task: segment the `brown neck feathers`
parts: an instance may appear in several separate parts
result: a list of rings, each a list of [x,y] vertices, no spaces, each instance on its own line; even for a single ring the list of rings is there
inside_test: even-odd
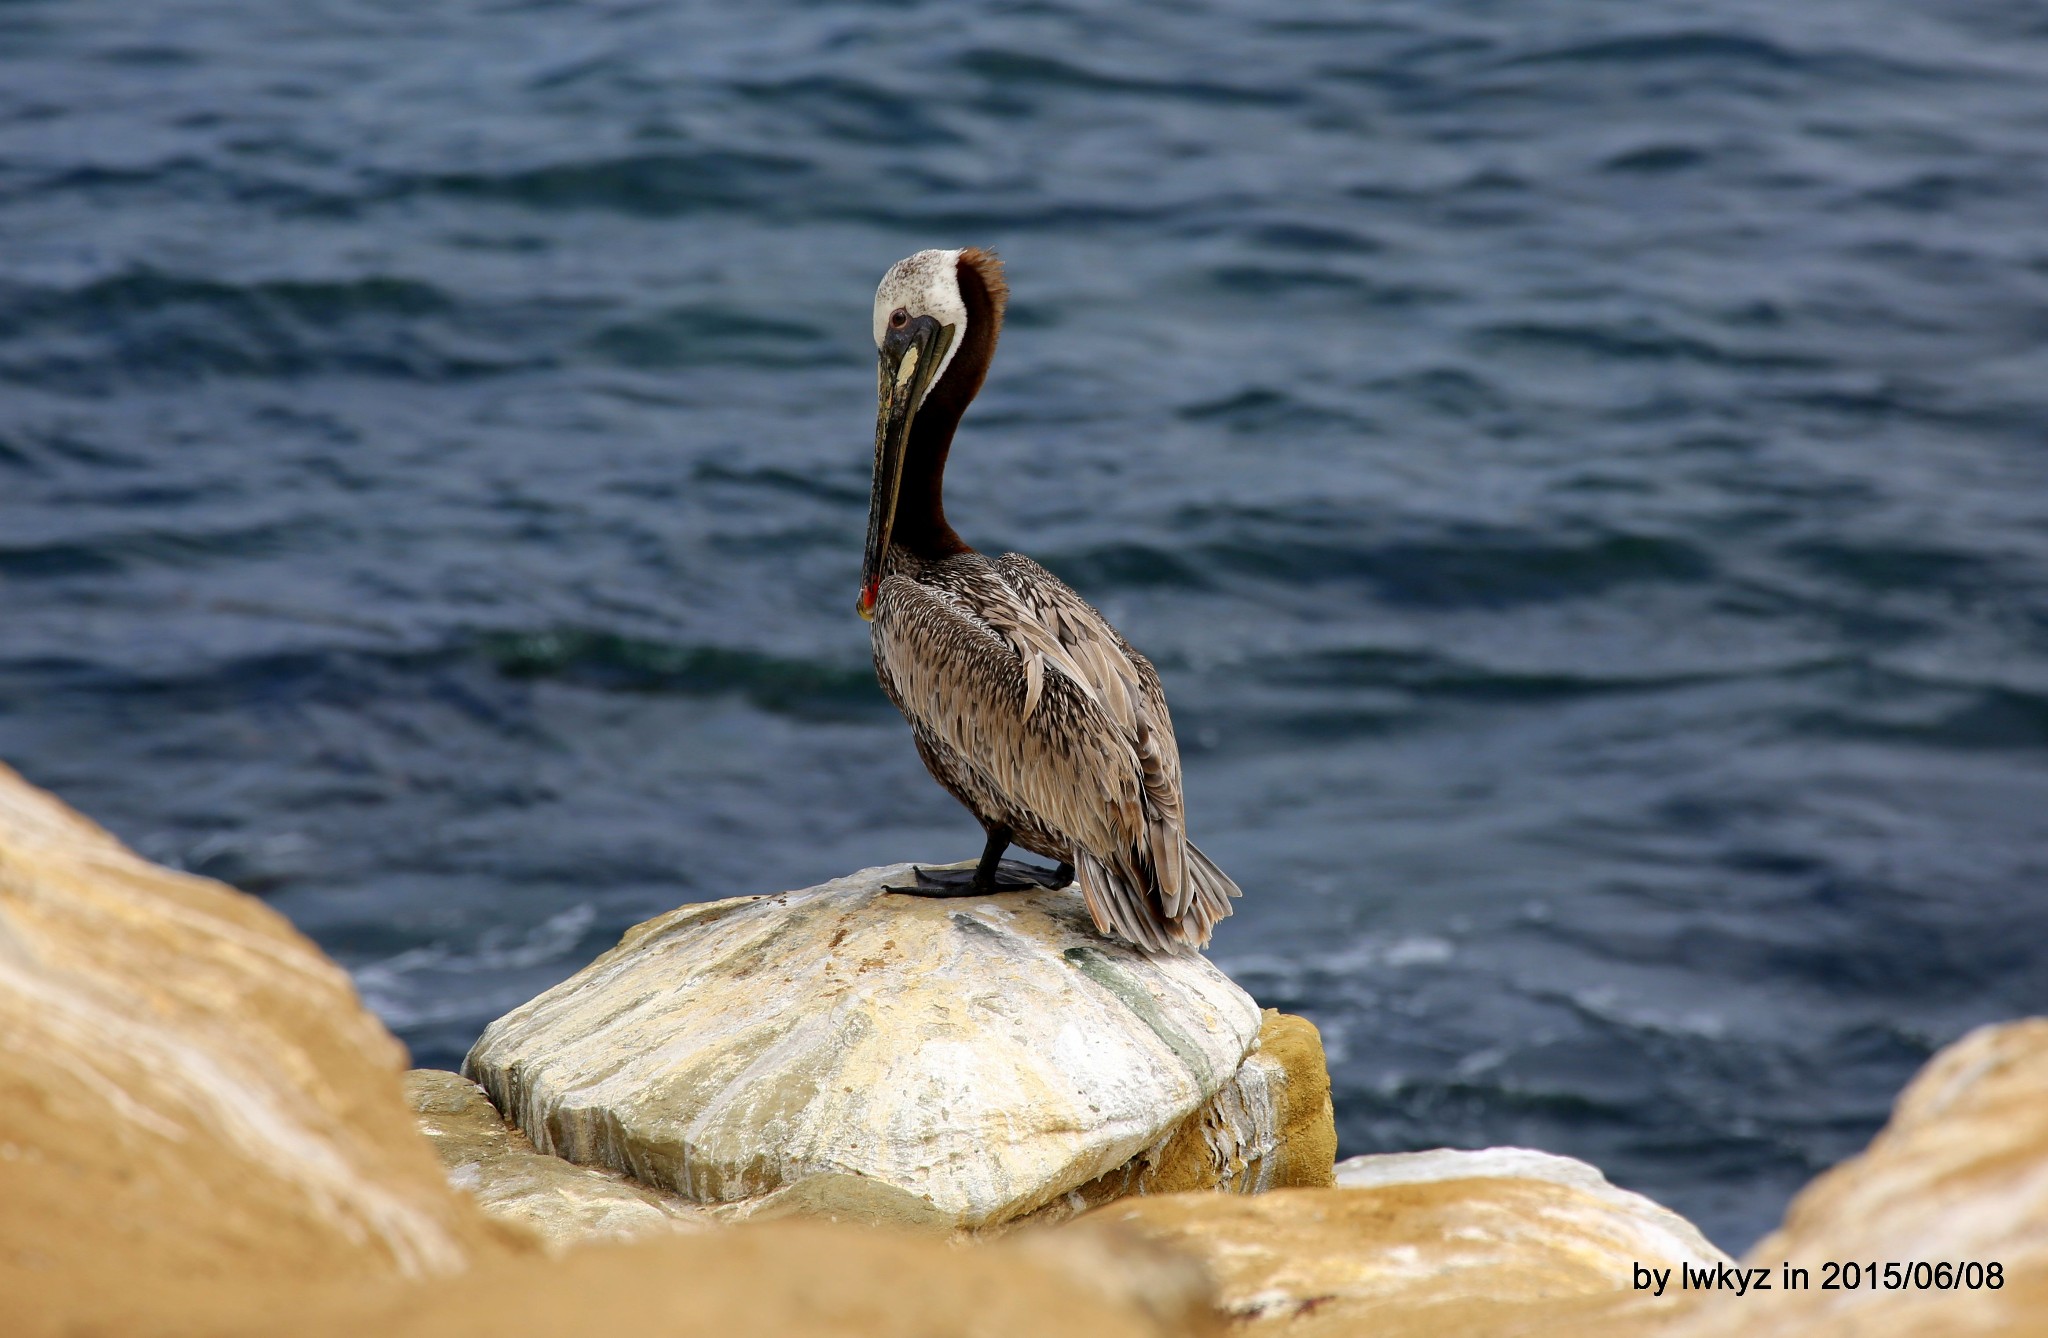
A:
[[[958,279],[967,315],[963,342],[917,412],[907,444],[893,540],[920,557],[937,558],[971,550],[946,521],[943,505],[943,477],[952,439],[963,414],[985,381],[999,335],[1008,292],[999,258],[992,252],[973,247],[960,252]]]

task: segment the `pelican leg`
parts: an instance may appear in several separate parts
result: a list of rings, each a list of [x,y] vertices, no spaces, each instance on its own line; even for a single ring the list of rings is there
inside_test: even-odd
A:
[[[988,827],[984,852],[973,870],[953,868],[916,869],[914,885],[885,887],[888,892],[937,898],[982,896],[1000,892],[1065,888],[1073,879],[1072,865],[1062,864],[1054,871],[1020,861],[1002,859],[1014,833],[1007,826]]]

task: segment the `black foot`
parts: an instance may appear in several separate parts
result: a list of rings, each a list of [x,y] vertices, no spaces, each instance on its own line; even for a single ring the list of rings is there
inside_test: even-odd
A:
[[[1064,864],[1057,871],[1013,860],[1001,860],[988,883],[977,882],[975,869],[915,869],[916,883],[908,886],[887,886],[887,892],[937,898],[984,896],[990,893],[1035,890],[1057,890],[1072,881],[1072,869]]]

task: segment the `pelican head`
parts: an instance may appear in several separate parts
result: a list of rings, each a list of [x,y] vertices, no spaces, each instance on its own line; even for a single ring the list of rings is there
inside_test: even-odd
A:
[[[959,277],[961,250],[925,250],[896,263],[883,278],[875,298],[873,326],[878,353],[878,414],[870,514],[858,611],[864,619],[872,620],[884,561],[894,523],[907,444],[916,412],[960,347],[967,327],[967,307]]]

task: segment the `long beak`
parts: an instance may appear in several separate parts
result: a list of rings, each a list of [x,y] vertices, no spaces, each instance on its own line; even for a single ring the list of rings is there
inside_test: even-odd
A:
[[[879,592],[882,567],[893,529],[908,438],[915,413],[953,337],[953,326],[942,326],[929,316],[920,316],[901,329],[886,332],[878,359],[878,410],[873,481],[861,587],[857,608],[863,619],[872,621]]]

